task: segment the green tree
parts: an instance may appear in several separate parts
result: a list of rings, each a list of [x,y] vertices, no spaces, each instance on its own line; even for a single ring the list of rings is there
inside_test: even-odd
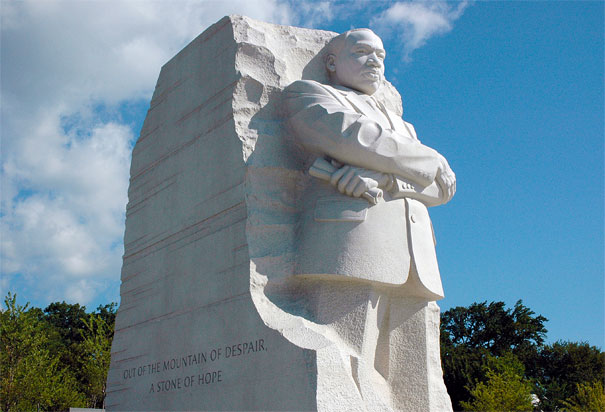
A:
[[[9,293],[4,301],[5,307],[0,312],[0,409],[5,412],[14,411],[55,410],[66,410],[72,406],[84,406],[84,396],[77,390],[78,386],[73,374],[70,370],[61,366],[58,356],[49,350],[53,340],[47,324],[40,320],[40,310],[28,309],[29,304],[22,306],[16,303],[16,296]]]
[[[576,384],[576,394],[566,400],[561,402],[564,407],[563,410],[573,412],[596,412],[605,411],[605,394],[602,382],[598,381],[591,383]]]
[[[81,357],[80,346],[83,341],[82,332],[86,326],[83,320],[87,318],[86,308],[77,304],[69,304],[63,301],[51,303],[45,308],[41,319],[46,322],[53,338],[49,345],[51,350],[59,355],[60,361],[62,365],[74,372],[80,382],[82,378],[79,368],[80,364],[79,360]]]
[[[76,378],[79,391],[86,395],[88,407],[102,407],[104,401],[106,373],[109,367],[109,355],[115,320],[117,303],[112,303],[98,306],[97,310],[91,314],[86,313],[86,307],[78,304],[70,304],[63,301],[49,304],[41,315],[41,319],[46,322],[53,337],[49,345],[52,351],[59,355],[61,367],[71,370]],[[101,342],[107,347],[104,356],[100,356]]]
[[[451,397],[454,409],[459,411],[462,407],[461,401],[468,402],[471,397],[470,388],[474,387],[476,382],[484,382],[487,378],[485,366],[489,356],[495,357],[502,356],[509,352],[515,355],[527,368],[529,372],[535,370],[536,359],[543,344],[547,331],[544,324],[548,319],[536,314],[518,300],[513,309],[506,309],[504,302],[475,303],[467,307],[457,307],[444,312],[441,317],[441,350],[445,384]]]
[[[44,320],[50,324],[61,336],[61,340],[66,347],[69,348],[82,342],[83,338],[81,332],[85,328],[85,324],[83,320],[87,318],[86,307],[78,304],[69,304],[64,301],[62,302],[55,302],[48,305],[44,310]]]
[[[106,385],[107,375],[110,363],[110,355],[113,332],[113,325],[108,325],[106,321],[107,316],[100,314],[90,314],[87,321],[84,321],[86,328],[82,335],[84,340],[81,345],[82,361],[81,368],[89,407],[94,408],[96,407],[104,409],[104,402],[106,391]]]
[[[474,382],[483,381],[485,378],[485,371],[483,367],[489,354],[488,350],[482,349],[474,349],[463,346],[449,346],[445,347],[442,345],[441,353],[444,379],[449,394],[453,404],[454,410],[462,410],[461,402],[470,400],[471,395],[470,388]]]
[[[105,305],[99,305],[95,312],[97,314],[105,321],[106,325],[110,326],[112,337],[113,335],[113,329],[115,322],[116,315],[117,309],[117,303],[113,302]]]
[[[462,401],[461,406],[468,411],[498,412],[503,411],[528,411],[532,410],[531,395],[532,384],[523,378],[524,368],[520,361],[510,352],[500,357],[488,356],[486,365],[484,366],[486,381],[477,383],[471,391],[470,389],[471,401]]]
[[[468,307],[457,307],[444,312],[441,319],[442,339],[454,346],[464,346],[476,349],[481,348],[485,349],[495,356],[511,351],[520,359],[527,351],[534,352],[536,347],[543,345],[547,330],[543,324],[548,320],[541,315],[537,315],[518,300],[513,309],[505,309],[505,302],[475,303]]]
[[[533,377],[538,383],[536,392],[540,399],[542,409],[555,411],[560,409],[562,401],[572,397],[576,394],[577,386],[601,380],[605,375],[605,354],[596,347],[584,342],[559,342],[544,346],[540,352],[537,361],[537,367]]]
[[[486,366],[490,357],[501,357],[510,352],[524,364],[525,373],[519,376],[533,383],[532,392],[538,397],[540,410],[560,411],[564,400],[574,399],[578,385],[585,385],[589,382],[600,381],[605,375],[605,354],[598,348],[583,342],[559,342],[549,345],[543,345],[547,329],[543,326],[547,318],[537,315],[518,300],[513,309],[507,309],[503,302],[475,303],[467,307],[456,307],[443,313],[441,327],[441,348],[444,379],[455,410],[462,409],[462,402],[471,402],[471,389],[477,389],[477,384],[481,382],[486,386],[489,382]],[[492,373],[490,378],[498,380]]]

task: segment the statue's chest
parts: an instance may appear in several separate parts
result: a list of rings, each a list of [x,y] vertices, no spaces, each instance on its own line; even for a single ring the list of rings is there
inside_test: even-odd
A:
[[[412,133],[409,127],[405,123],[401,117],[394,115],[390,115],[389,117],[393,125],[393,129],[397,132],[397,134],[409,139],[416,140],[416,137]]]

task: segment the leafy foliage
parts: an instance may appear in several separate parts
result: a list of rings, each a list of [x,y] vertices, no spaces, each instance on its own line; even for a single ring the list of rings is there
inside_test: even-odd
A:
[[[602,380],[605,375],[605,354],[597,348],[584,342],[558,342],[543,347],[537,358],[537,366],[535,376],[539,384],[536,391],[541,401],[541,407],[545,410],[558,410],[561,406],[561,401],[575,396],[578,385]]]
[[[563,410],[573,412],[582,412],[605,411],[605,394],[602,382],[598,381],[591,383],[586,383],[576,384],[577,391],[575,395],[561,402],[564,406]]]
[[[475,382],[482,381],[486,379],[484,367],[485,360],[490,354],[484,349],[474,349],[463,346],[452,346],[445,349],[442,343],[442,350],[441,350],[444,379],[447,389],[453,404],[454,410],[462,410],[461,402],[469,400],[471,397],[470,389]]]
[[[457,307],[444,312],[441,317],[441,351],[445,382],[455,410],[462,410],[462,401],[468,402],[471,398],[471,388],[478,382],[482,382],[488,380],[486,365],[488,358],[502,356],[510,352],[524,364],[534,365],[539,348],[543,345],[547,330],[544,325],[547,319],[535,313],[518,301],[512,309],[506,309],[504,302],[475,303],[467,307]]]
[[[472,411],[498,412],[501,411],[528,411],[532,409],[531,394],[532,384],[523,378],[524,368],[520,362],[512,353],[508,353],[498,358],[488,355],[487,363],[484,367],[486,378],[486,382],[479,382],[470,392],[472,400],[468,402],[462,401],[461,405],[465,410]]]
[[[605,375],[605,354],[600,349],[582,342],[559,342],[544,346],[546,317],[538,316],[518,300],[513,309],[507,309],[503,302],[475,303],[467,307],[456,307],[442,314],[441,333],[441,344],[444,378],[455,410],[531,410],[531,394],[538,395],[540,410],[599,411],[605,410],[602,380]],[[114,303],[98,307],[94,313],[87,313],[85,307],[77,304],[52,303],[44,310],[17,305],[15,296],[9,293],[4,301],[6,308],[0,309],[0,411],[66,410],[70,407],[84,407],[103,408],[116,308]]]
[[[56,302],[48,305],[44,312],[43,319],[51,325],[53,329],[57,331],[61,337],[61,341],[66,347],[71,348],[75,345],[79,344],[83,340],[79,331],[85,327],[83,319],[87,318],[86,308],[76,304],[68,304],[65,302]]]
[[[506,309],[504,302],[480,303],[475,303],[468,307],[456,307],[444,313],[441,320],[442,324],[441,330],[442,336],[446,343],[453,346],[463,346],[475,349],[484,349],[495,356],[512,350],[518,356],[528,350],[532,352],[535,347],[543,344],[547,330],[543,324],[548,320],[542,316],[537,316],[519,300],[512,309]]]
[[[84,395],[76,390],[77,382],[72,372],[61,364],[58,356],[49,350],[52,345],[52,339],[56,336],[49,332],[46,324],[39,319],[39,311],[28,310],[28,305],[21,306],[16,303],[16,296],[9,293],[5,300],[6,309],[0,312],[0,407],[2,411],[33,411],[41,409],[67,410],[71,406],[85,406]]]
[[[535,313],[518,301],[512,309],[506,309],[504,302],[475,303],[467,307],[457,307],[444,312],[441,319],[441,350],[444,379],[455,410],[461,410],[465,406],[472,409],[489,409],[491,403],[475,403],[487,400],[501,389],[508,385],[509,390],[519,394],[528,383],[532,385],[531,393],[537,397],[539,410],[560,411],[564,401],[577,395],[577,385],[601,381],[605,375],[605,354],[599,349],[586,343],[559,342],[545,346],[546,329],[544,325],[547,319]],[[524,370],[513,375],[493,369],[493,359],[507,359],[512,356],[519,361]],[[510,406],[503,409],[514,410]]]
[[[29,308],[29,304],[22,306],[16,303],[16,296],[9,293],[4,301],[5,307],[0,310],[0,410],[7,412],[12,411],[67,410],[71,407],[102,407],[105,390],[104,386],[109,362],[109,355],[115,315],[115,304],[106,305],[97,309],[97,313],[87,314],[83,306],[64,303],[52,303],[43,311],[38,308]]]
[[[89,402],[88,406],[93,408],[98,407],[104,410],[104,401],[106,390],[106,385],[107,375],[110,364],[110,355],[113,332],[113,328],[108,325],[103,316],[99,314],[89,314],[88,321],[84,321],[86,328],[82,333],[84,340],[82,344],[82,349],[81,368],[84,378],[84,386]]]

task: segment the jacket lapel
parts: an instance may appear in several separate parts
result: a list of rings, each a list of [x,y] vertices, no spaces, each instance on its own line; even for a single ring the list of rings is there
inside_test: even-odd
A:
[[[357,112],[375,120],[376,109],[370,106],[368,102],[361,96],[354,91],[343,87],[322,85],[342,104],[351,108]],[[380,121],[379,123],[385,128],[395,130],[405,136],[415,139],[405,125],[404,121],[399,117],[385,108],[380,102],[376,103],[382,108],[381,112],[384,114],[385,118],[390,124],[384,124]]]
[[[348,101],[350,105],[354,107],[356,111],[367,116],[371,118],[375,117],[374,114],[374,110],[361,96],[356,93],[352,91],[340,91],[345,97]]]
[[[388,114],[386,113],[378,107],[372,107],[368,101],[372,97],[364,95],[361,95],[353,91],[348,91],[337,89],[345,98],[352,107],[359,113],[369,117],[380,124],[386,129],[393,129],[394,125]],[[381,112],[382,116],[379,116]]]

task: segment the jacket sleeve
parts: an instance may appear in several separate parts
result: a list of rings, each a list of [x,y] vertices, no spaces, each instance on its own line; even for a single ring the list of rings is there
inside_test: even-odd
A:
[[[434,150],[421,144],[418,140],[409,138],[397,133],[393,130],[382,128],[380,124],[348,107],[334,94],[327,88],[316,82],[310,81],[295,81],[284,90],[284,108],[288,124],[296,138],[305,149],[321,156],[327,155],[341,162],[386,173],[392,173],[407,178],[420,185],[427,186],[433,182],[440,166],[440,155]]]

